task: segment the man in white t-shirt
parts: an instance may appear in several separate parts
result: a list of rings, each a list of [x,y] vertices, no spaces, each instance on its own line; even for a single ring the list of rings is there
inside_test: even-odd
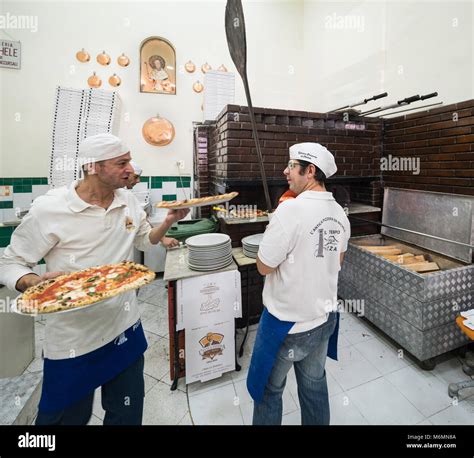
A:
[[[315,143],[294,144],[290,149],[290,160],[284,172],[290,188],[298,197],[281,202],[274,213],[260,245],[257,260],[257,267],[260,273],[266,277],[263,295],[266,318],[260,323],[249,376],[250,380],[249,391],[253,394],[252,383],[265,383],[261,398],[253,395],[255,401],[253,424],[281,424],[282,412],[282,397],[288,371],[294,364],[303,424],[329,424],[329,407],[325,369],[325,362],[328,351],[328,342],[336,327],[337,291],[338,274],[350,235],[350,224],[343,209],[326,190],[324,181],[338,170],[333,155],[322,145]],[[269,363],[268,356],[271,352],[264,348],[271,333],[273,341],[267,345],[275,345],[274,335],[280,334],[282,344],[275,348],[274,358]],[[264,375],[263,365],[257,363],[264,353],[270,372]],[[267,326],[268,317],[272,320],[276,329]]]

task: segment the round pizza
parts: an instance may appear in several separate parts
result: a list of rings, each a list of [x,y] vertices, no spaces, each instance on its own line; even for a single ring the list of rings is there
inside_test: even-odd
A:
[[[226,194],[204,197],[189,199],[185,200],[163,201],[157,203],[156,206],[158,208],[163,208],[174,209],[196,207],[204,206],[208,205],[212,205],[229,201],[234,198],[240,193],[237,192],[226,193]]]
[[[59,276],[53,279],[44,281],[27,289],[16,301],[18,312],[32,314],[45,314],[83,307],[117,295],[129,290],[138,288],[152,281],[155,277],[155,273],[143,265],[129,261],[125,261],[121,263],[98,266]]]

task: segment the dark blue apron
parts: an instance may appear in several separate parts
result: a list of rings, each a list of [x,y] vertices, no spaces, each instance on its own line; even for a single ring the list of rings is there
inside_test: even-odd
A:
[[[260,403],[263,399],[265,387],[269,378],[276,358],[283,342],[294,324],[294,322],[283,321],[279,320],[268,312],[265,306],[260,321],[247,378],[247,388],[251,396],[256,403]],[[336,312],[336,324],[335,329],[329,340],[328,347],[328,357],[337,361],[337,346],[339,326],[339,312]]]
[[[81,400],[96,389],[114,378],[134,363],[147,349],[147,344],[140,319],[135,324],[110,343],[92,352],[78,357],[58,360],[45,359],[43,377],[42,393],[38,411],[49,414],[59,412]]]

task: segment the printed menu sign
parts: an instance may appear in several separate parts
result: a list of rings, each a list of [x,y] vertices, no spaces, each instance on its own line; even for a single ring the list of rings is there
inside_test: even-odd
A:
[[[241,296],[241,282],[239,270],[234,270],[195,277],[178,281],[177,286],[177,330],[185,329],[185,349],[186,383],[211,380],[220,376],[225,372],[235,370],[235,318],[242,317]]]

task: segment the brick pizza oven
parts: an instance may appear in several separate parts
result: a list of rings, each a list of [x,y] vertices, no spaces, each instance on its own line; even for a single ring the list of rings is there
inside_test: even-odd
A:
[[[325,145],[335,156],[339,172],[328,180],[327,186],[341,205],[361,210],[365,219],[379,220],[382,192],[379,161],[382,151],[382,139],[383,133],[381,120],[354,116],[345,121],[342,114],[327,114],[275,109],[254,108],[269,190],[273,209],[277,206],[279,198],[288,188],[283,172],[289,159],[288,150],[291,145],[301,142],[318,142]],[[266,209],[264,194],[249,114],[247,106],[227,105],[213,125],[195,125],[195,192],[202,196],[238,191],[240,195],[231,202],[235,205],[255,205],[260,209]],[[221,230],[231,236],[234,246],[239,246],[241,238],[254,233],[263,232],[268,220],[230,226],[222,218]],[[363,223],[353,223],[353,233],[360,234],[377,233],[377,226]]]

